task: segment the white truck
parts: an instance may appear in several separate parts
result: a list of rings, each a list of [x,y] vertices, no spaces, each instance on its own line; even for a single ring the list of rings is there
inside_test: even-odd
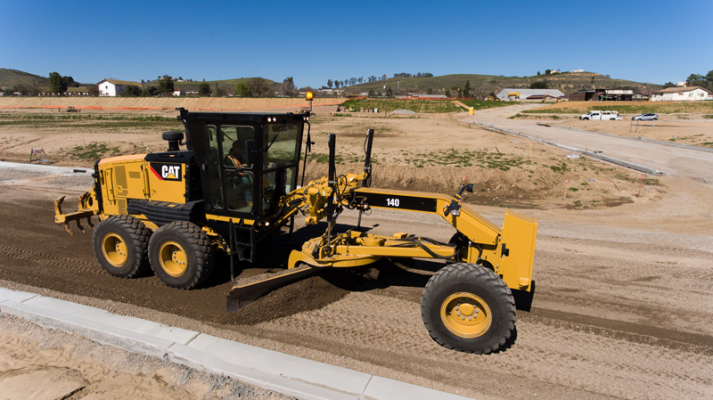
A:
[[[579,118],[581,120],[622,120],[622,117],[615,111],[592,111],[589,113],[584,115],[580,115]]]

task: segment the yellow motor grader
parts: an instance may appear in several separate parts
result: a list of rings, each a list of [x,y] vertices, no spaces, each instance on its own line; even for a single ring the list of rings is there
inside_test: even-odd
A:
[[[162,133],[169,146],[166,152],[105,158],[94,164],[94,187],[80,198],[77,212],[62,213],[62,198],[55,202],[55,222],[66,226],[74,220],[82,231],[81,220],[97,216],[100,220],[93,233],[93,248],[100,265],[111,275],[130,279],[151,270],[166,286],[189,290],[202,284],[214,268],[228,268],[235,285],[226,298],[227,312],[237,310],[275,288],[327,268],[349,268],[365,266],[385,257],[442,259],[447,261],[429,280],[422,295],[421,312],[425,327],[436,342],[448,348],[471,353],[489,353],[502,347],[511,336],[517,316],[513,293],[531,295],[534,289],[532,275],[537,221],[509,210],[500,228],[461,202],[464,191],[473,192],[473,184],[462,185],[455,196],[438,194],[371,188],[373,129],[365,137],[365,170],[337,176],[335,165],[335,135],[329,135],[329,176],[304,184],[304,163],[301,186],[297,185],[302,142],[306,135],[305,165],[311,145],[309,113],[193,113],[179,107],[179,118],[185,126],[185,144],[183,131]],[[288,225],[291,233],[297,213],[303,215],[307,224],[314,225],[326,219],[326,233],[305,242],[300,251],[293,250],[286,271],[249,282],[235,280],[236,268],[256,260],[256,244],[281,227]],[[436,214],[458,230],[448,244],[400,231],[388,237],[365,233],[360,230],[361,213],[374,208]],[[347,209],[359,211],[359,223],[353,228],[338,234],[334,228],[338,215]],[[214,253],[220,251],[229,255],[229,265],[216,265]]]

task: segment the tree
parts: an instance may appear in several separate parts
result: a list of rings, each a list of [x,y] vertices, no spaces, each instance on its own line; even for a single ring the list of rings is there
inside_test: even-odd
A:
[[[80,86],[79,83],[75,82],[73,78],[70,76],[63,76],[62,78],[65,84],[68,88],[71,87],[78,87]]]
[[[433,90],[432,88],[428,88],[427,90],[427,94],[433,94]]]
[[[52,93],[59,93],[60,95],[65,92],[66,92],[67,88],[67,83],[60,74],[56,72],[49,73],[50,91]]]
[[[713,69],[706,74],[705,78],[708,83],[709,87],[713,87]]]
[[[99,92],[98,87],[97,85],[90,85],[87,90],[90,96],[96,97],[99,96]]]
[[[695,74],[691,74],[686,80],[688,86],[706,86],[706,79],[703,75]]]
[[[464,90],[463,91],[463,97],[471,97],[470,90],[471,89],[469,80],[467,80],[465,86]]]
[[[546,75],[549,75],[551,73],[551,69],[546,69],[545,72]]]
[[[143,91],[141,87],[133,85],[127,85],[125,90],[119,94],[122,97],[139,97],[143,95]]]
[[[349,79],[350,85],[353,86],[357,83],[357,78],[353,77]]]
[[[252,95],[248,86],[246,82],[240,82],[236,84],[235,89],[235,94],[236,96],[245,97],[251,97],[251,94]]]
[[[368,97],[374,97],[375,95],[374,89],[372,88],[373,89],[369,89],[368,93]]]
[[[280,87],[281,94],[288,96],[293,96],[297,95],[297,91],[295,88],[293,77],[286,77]]]
[[[541,75],[540,71],[537,71],[537,76],[540,76]]]
[[[327,84],[328,88],[331,89],[333,85],[333,81],[330,79],[328,79]]]
[[[145,91],[147,92],[149,96],[156,96],[160,93],[157,87],[155,86],[149,86],[149,88]]]
[[[450,98],[452,96],[450,96],[451,94],[449,89],[444,89],[444,93],[446,97]]]
[[[547,82],[545,81],[537,81],[532,83],[531,82],[530,89],[547,89],[549,86]]]
[[[159,79],[159,84],[158,88],[161,93],[166,93],[175,91],[174,90],[174,83],[173,79],[169,76],[164,74],[164,78]]]
[[[361,78],[358,78],[358,82],[361,83],[362,83],[363,79],[363,77],[359,77]],[[712,70],[711,72],[713,72]]]
[[[198,93],[200,97],[210,96],[212,93],[210,86],[207,82],[203,82],[199,85],[198,89]]]
[[[336,89],[338,89],[340,85],[340,82],[337,80],[335,80],[334,83]]]
[[[252,78],[248,84],[253,97],[254,96],[270,96],[270,89],[265,79],[261,78]]]
[[[668,82],[664,84],[664,88],[675,87],[675,84],[671,82]]]
[[[226,96],[226,92],[222,86],[217,83],[215,85],[215,95],[218,97],[223,97],[225,94]]]
[[[391,87],[387,87],[386,93],[386,97],[393,97],[393,92]]]

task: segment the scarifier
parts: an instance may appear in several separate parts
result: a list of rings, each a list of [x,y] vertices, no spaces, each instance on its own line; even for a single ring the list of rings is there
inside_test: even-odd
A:
[[[473,192],[473,184],[463,184],[455,196],[375,188],[371,188],[373,129],[365,137],[365,170],[337,176],[335,166],[335,135],[329,135],[329,176],[304,184],[304,163],[301,186],[297,186],[302,142],[306,136],[306,154],[311,148],[309,112],[280,114],[188,112],[180,107],[178,119],[184,123],[186,136],[181,132],[162,133],[169,144],[166,152],[101,159],[94,165],[94,187],[79,198],[77,212],[62,213],[62,198],[55,202],[55,222],[67,226],[74,220],[83,232],[80,222],[97,215],[100,220],[93,234],[94,251],[102,267],[112,275],[130,279],[151,270],[166,285],[184,290],[200,286],[216,267],[228,267],[235,285],[226,297],[227,312],[238,310],[273,289],[328,268],[349,268],[365,266],[385,257],[438,259],[447,261],[428,281],[421,298],[421,315],[433,340],[448,348],[473,353],[489,353],[502,347],[512,335],[516,318],[514,294],[530,300],[535,288],[532,275],[537,221],[508,209],[501,229],[461,201],[465,191]],[[326,233],[304,243],[301,251],[293,250],[285,271],[246,281],[236,280],[236,268],[256,261],[256,244],[281,227],[288,225],[291,234],[296,214],[301,213],[310,226],[327,219]],[[373,208],[390,209],[438,215],[458,230],[448,244],[402,232],[386,237],[360,231],[362,213]],[[346,209],[359,211],[358,226],[341,233],[335,231],[336,218]],[[229,266],[215,265],[214,252],[221,251],[229,255]]]

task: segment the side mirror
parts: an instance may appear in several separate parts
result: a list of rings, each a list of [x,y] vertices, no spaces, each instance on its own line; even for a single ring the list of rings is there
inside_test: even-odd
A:
[[[474,184],[472,183],[470,183],[465,186],[466,191],[472,193],[473,193],[474,188]]]
[[[257,163],[258,159],[258,152],[256,142],[255,140],[245,140],[245,156],[246,164],[253,165]]]

